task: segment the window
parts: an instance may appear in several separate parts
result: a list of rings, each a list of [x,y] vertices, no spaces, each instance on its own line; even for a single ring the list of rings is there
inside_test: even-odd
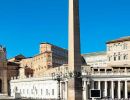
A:
[[[98,69],[94,69],[94,71],[98,71]]]
[[[84,67],[81,67],[82,72],[84,69]]]
[[[41,96],[43,92],[41,88]]]
[[[118,56],[118,60],[120,60],[121,59],[121,55],[119,51]]]
[[[48,95],[48,89],[46,89],[46,95]]]
[[[60,67],[58,67],[58,71],[60,71]]]
[[[20,88],[20,92],[21,94],[21,90]]]
[[[110,47],[108,46],[107,45],[107,50],[110,51]]]
[[[111,57],[109,55],[108,60],[109,61],[111,61]]]
[[[126,45],[126,50],[127,48],[127,43]]]
[[[116,56],[114,56],[114,61],[116,61]]]
[[[36,88],[35,91],[36,95],[38,92]]]
[[[127,60],[128,58],[128,54],[124,54],[124,60]]]
[[[55,73],[51,73],[53,79],[55,77]]]
[[[52,95],[54,95],[54,89],[52,89]]]
[[[116,53],[114,53],[114,61],[116,61]]]
[[[66,71],[68,71],[68,67],[65,67]]]
[[[123,45],[123,49],[127,49],[127,44],[125,42]]]
[[[23,95],[24,93],[24,88],[23,90]]]
[[[105,69],[100,69],[100,71],[105,71]]]
[[[33,89],[31,89],[31,93],[33,94]]]
[[[27,95],[28,93],[28,88],[27,90]]]

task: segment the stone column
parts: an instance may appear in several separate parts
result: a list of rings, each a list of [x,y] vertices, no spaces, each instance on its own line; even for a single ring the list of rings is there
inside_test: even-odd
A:
[[[92,79],[91,84],[91,89],[94,89],[94,81]]]
[[[57,90],[58,88],[57,95],[58,99],[60,99],[61,95],[60,86],[60,82],[58,80],[57,85]],[[34,96],[35,98],[35,93]]]
[[[79,18],[79,0],[69,0],[69,27],[68,26],[69,32],[68,31],[69,40],[68,38],[69,42],[67,43],[69,43],[68,62],[69,72],[74,73],[81,73],[81,60],[80,45],[80,33]],[[82,100],[82,78],[80,78],[74,75],[74,76],[68,79],[68,100]]]
[[[107,97],[107,81],[105,81],[104,84],[104,89],[105,91],[104,96]]]
[[[101,87],[101,83],[102,82],[98,81],[98,88],[100,91]]]
[[[86,96],[87,92],[87,87],[86,80],[84,80],[83,89],[83,100],[87,100]]]
[[[89,81],[87,81],[86,86],[86,100],[90,99],[89,98],[89,93],[90,89],[89,88],[89,83],[90,85]]]
[[[125,66],[125,73],[127,73],[127,68]]]
[[[118,99],[122,98],[121,97],[121,92],[120,81],[118,81]]]
[[[127,87],[128,89],[127,85],[127,81],[125,81],[125,99],[129,98],[128,97],[128,90]]]
[[[3,75],[5,75],[1,78],[3,78],[2,82],[2,86],[3,90],[2,88],[2,93],[7,95],[8,93],[8,85],[7,76],[7,72],[6,67],[3,71]]]
[[[63,86],[61,81],[60,84],[60,97],[62,100],[63,96],[63,87],[61,86]]]
[[[114,83],[115,82],[111,81],[111,98],[114,99]]]
[[[68,100],[68,82],[66,80],[65,85],[65,100]]]

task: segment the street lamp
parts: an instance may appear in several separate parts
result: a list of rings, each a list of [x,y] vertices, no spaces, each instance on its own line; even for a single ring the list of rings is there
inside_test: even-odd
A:
[[[57,81],[58,81],[58,100],[60,100],[60,83],[62,79],[60,74],[55,75],[53,74],[52,73],[52,78]]]
[[[73,78],[82,78],[81,72],[73,72],[69,71],[65,73],[63,74],[64,73],[59,73],[55,74],[57,73],[52,73],[52,79],[57,81],[58,83],[58,100],[61,100],[61,94],[60,87],[61,89],[60,83],[61,81],[66,79]]]
[[[60,86],[61,76],[59,74],[56,78],[56,79],[58,82],[59,91],[58,94],[58,99],[60,100]]]

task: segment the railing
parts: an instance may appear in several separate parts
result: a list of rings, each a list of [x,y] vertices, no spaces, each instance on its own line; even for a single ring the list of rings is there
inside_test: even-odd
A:
[[[114,72],[110,71],[112,72],[97,72],[85,73],[83,71],[82,75],[84,76],[87,75],[94,76],[99,75],[97,76],[102,75],[107,75],[107,76],[111,75],[109,76],[114,75],[127,76],[129,75],[130,77],[130,72]]]

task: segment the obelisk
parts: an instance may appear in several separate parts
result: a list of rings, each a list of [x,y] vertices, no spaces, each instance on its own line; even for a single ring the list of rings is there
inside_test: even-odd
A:
[[[68,60],[69,72],[75,73],[77,72],[81,73],[81,61],[80,46],[80,32],[79,17],[79,0],[69,0],[69,25],[68,30],[69,28],[68,32],[69,40],[69,49]],[[68,79],[68,100],[82,100],[82,80],[81,78],[76,76],[75,74],[74,76]]]

